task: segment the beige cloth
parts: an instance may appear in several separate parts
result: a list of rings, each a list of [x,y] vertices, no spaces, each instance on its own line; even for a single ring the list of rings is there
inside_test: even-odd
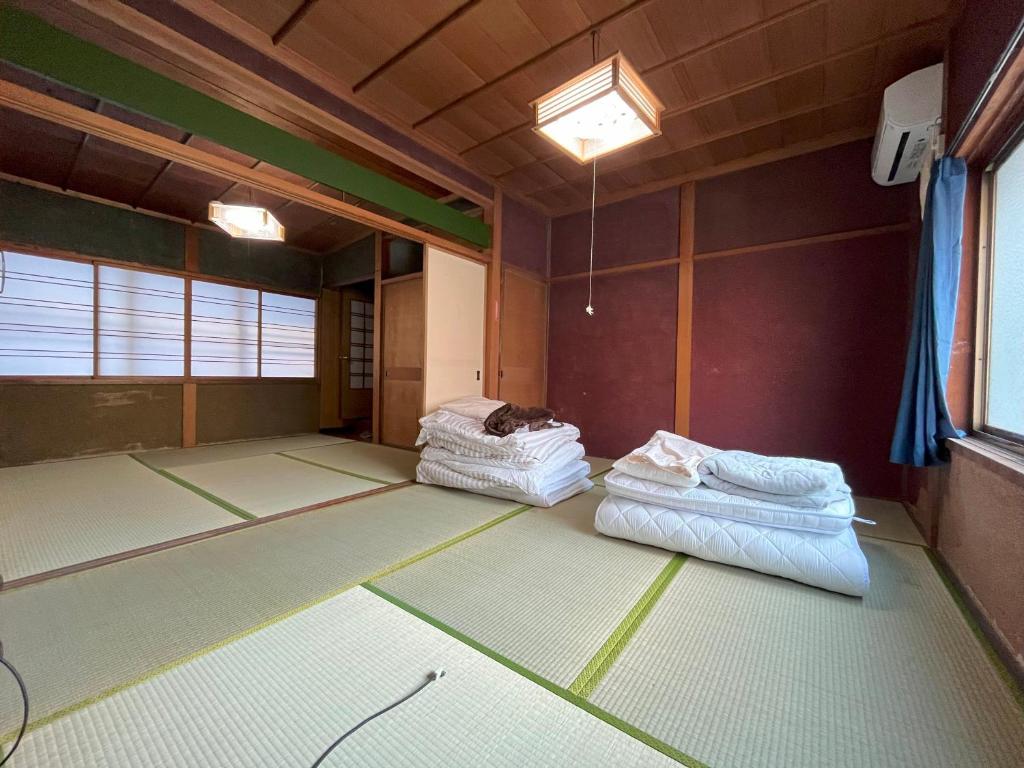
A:
[[[503,401],[490,399],[480,396],[467,396],[441,405],[439,410],[444,410],[458,415],[483,421],[494,411],[507,404]]]
[[[612,464],[615,469],[642,480],[648,480],[676,487],[696,487],[700,482],[698,467],[703,460],[720,452],[720,450],[663,430],[658,430],[646,444]]]

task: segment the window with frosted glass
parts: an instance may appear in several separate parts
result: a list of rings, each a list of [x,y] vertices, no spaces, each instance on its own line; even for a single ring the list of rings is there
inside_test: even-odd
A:
[[[987,359],[987,392],[985,412],[986,425],[1004,436],[1024,440],[1024,143],[1020,143],[996,169],[994,177],[992,242],[990,273],[989,336]]]
[[[91,264],[35,256],[4,250],[0,270],[0,375],[31,376],[90,376],[93,372],[93,268]]]
[[[101,265],[98,269],[99,353],[98,358],[99,376],[182,376],[184,372],[184,294],[185,282],[183,278]]]
[[[259,291],[197,280],[193,280],[191,310],[191,372],[193,376],[234,377],[255,377],[257,373],[259,311]]]
[[[265,377],[314,377],[316,302],[310,299],[263,292],[262,299],[261,375]]]

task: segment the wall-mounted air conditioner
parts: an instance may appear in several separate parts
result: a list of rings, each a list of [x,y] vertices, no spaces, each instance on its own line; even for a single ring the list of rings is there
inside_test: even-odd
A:
[[[910,182],[915,180],[938,132],[942,106],[943,64],[937,64],[912,73],[886,88],[872,154],[872,177],[876,183],[887,186]]]

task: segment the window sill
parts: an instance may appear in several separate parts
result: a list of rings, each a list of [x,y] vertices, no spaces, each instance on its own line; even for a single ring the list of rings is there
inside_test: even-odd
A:
[[[946,442],[952,454],[961,456],[970,461],[981,464],[990,470],[1020,487],[1024,489],[1024,457],[999,447],[983,438],[974,436],[970,436],[960,439],[951,439]]]

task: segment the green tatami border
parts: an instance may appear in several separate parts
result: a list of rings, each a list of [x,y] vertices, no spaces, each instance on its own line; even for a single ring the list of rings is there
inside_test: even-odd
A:
[[[567,689],[572,693],[584,699],[589,697],[628,644],[669,584],[688,558],[685,554],[677,553],[671,559],[593,657]]]
[[[29,723],[25,730],[27,734],[96,703],[204,656],[230,644],[283,621],[370,581],[382,578],[493,527],[532,508],[528,505],[522,505],[487,522],[444,541],[428,549],[380,569],[369,576],[347,582],[324,594],[209,645],[161,665],[137,677],[111,687],[97,694],[63,708]],[[12,742],[18,731],[13,730],[5,734],[0,734],[0,746]]]
[[[629,736],[689,768],[709,768],[708,766],[597,706],[569,690],[559,686],[431,616],[425,613],[367,581],[361,584],[362,587],[497,662],[509,669]]]
[[[150,470],[203,498],[208,501],[245,520],[256,520],[256,516],[217,496],[175,475],[167,470],[151,466],[137,456],[130,454],[131,458]]]
[[[368,476],[334,467],[317,462],[291,455],[284,452],[278,452],[270,455],[275,455],[301,462],[318,468],[330,471],[383,485],[392,485],[394,482]]]
[[[953,580],[947,567],[936,552],[931,547],[923,547],[926,555],[956,606],[985,653],[996,673],[1005,684],[1020,710],[1024,715],[1024,689],[1009,669],[983,629],[959,588]],[[900,542],[908,546],[917,546],[909,543]]]

